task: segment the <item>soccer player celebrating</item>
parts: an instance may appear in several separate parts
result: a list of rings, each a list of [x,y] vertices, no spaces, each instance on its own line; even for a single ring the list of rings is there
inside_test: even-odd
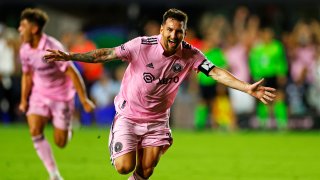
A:
[[[46,125],[50,118],[54,127],[54,136],[55,144],[59,147],[65,147],[71,130],[71,118],[74,107],[74,103],[73,99],[76,91],[78,93],[85,110],[89,112],[93,110],[94,106],[92,102],[88,99],[82,79],[72,63],[68,62],[52,62],[48,63],[42,60],[47,48],[63,50],[62,44],[55,39],[43,33],[43,29],[48,19],[47,13],[39,9],[33,9],[27,8],[21,13],[20,25],[18,29],[23,43],[20,49],[20,57],[22,65],[22,83],[21,100],[19,108],[22,112],[26,112],[28,123],[34,146],[38,155],[43,162],[50,176],[50,180],[61,180],[62,178],[59,172],[49,144],[45,138],[43,132]]]
[[[48,62],[65,61],[72,60],[93,63],[106,62],[116,59],[121,59],[129,63],[124,75],[120,91],[115,100],[115,104],[117,113],[110,131],[109,142],[109,147],[112,161],[117,171],[121,174],[127,174],[134,171],[129,180],[138,179],[148,179],[152,174],[161,156],[168,148],[172,143],[171,131],[169,125],[169,116],[170,110],[178,91],[178,87],[191,70],[200,71],[210,77],[227,86],[247,93],[257,98],[266,103],[274,99],[273,88],[261,86],[263,79],[251,85],[237,79],[227,71],[215,66],[198,50],[184,41],[186,35],[188,16],[182,11],[175,9],[170,9],[164,13],[159,35],[147,37],[138,37],[114,48],[104,48],[95,50],[85,53],[66,53],[59,50],[50,50],[44,57]]]

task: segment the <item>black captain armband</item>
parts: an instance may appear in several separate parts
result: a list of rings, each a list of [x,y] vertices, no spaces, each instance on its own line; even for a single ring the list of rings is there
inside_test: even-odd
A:
[[[214,64],[206,59],[205,58],[199,66],[198,65],[198,70],[202,72],[208,76],[209,76],[209,72],[216,66]]]

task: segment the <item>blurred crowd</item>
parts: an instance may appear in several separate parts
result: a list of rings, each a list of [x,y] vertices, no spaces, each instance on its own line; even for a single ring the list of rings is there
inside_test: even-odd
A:
[[[230,89],[201,74],[194,73],[183,83],[175,103],[172,109],[172,126],[180,128],[193,128],[199,130],[210,128],[228,130],[233,130],[247,128],[287,130],[285,129],[306,129],[319,128],[320,106],[320,23],[319,19],[301,19],[296,22],[293,28],[287,31],[276,31],[271,24],[264,23],[258,15],[254,14],[245,6],[238,6],[234,12],[232,18],[228,18],[224,15],[208,12],[198,19],[198,26],[190,26],[187,32],[186,41],[201,50],[209,60],[219,67],[225,68],[241,80],[252,83],[261,79],[265,79],[264,85],[270,86],[277,89],[277,99],[272,104],[267,106],[257,101],[244,93]],[[113,99],[119,90],[122,77],[126,64],[120,63],[111,64],[96,64],[74,63],[84,78],[87,90],[97,106],[95,113],[85,113],[81,107],[78,99],[76,99],[76,110],[74,118],[75,125],[90,125],[95,124],[103,126],[111,124],[115,112],[113,103]],[[0,24],[0,119],[2,123],[24,122],[24,115],[19,112],[17,107],[20,99],[20,83],[21,69],[18,55],[19,47],[19,36],[15,28]],[[94,49],[108,46],[99,44],[102,39],[107,41],[116,36],[98,36],[92,32],[79,31],[75,32],[64,32],[59,38],[69,52],[86,52]],[[148,19],[138,35],[158,35],[161,23],[154,19]],[[118,43],[129,39],[112,40]]]

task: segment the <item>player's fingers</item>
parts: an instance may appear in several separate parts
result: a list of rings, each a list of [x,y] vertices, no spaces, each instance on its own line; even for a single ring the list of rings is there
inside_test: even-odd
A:
[[[273,91],[271,92],[276,91],[276,89],[269,87],[264,87],[264,89],[268,91]]]
[[[68,55],[68,53],[67,52],[59,51],[61,50],[58,51],[60,56],[65,59]]]
[[[59,50],[58,49],[58,54],[62,56],[66,54],[65,53]]]
[[[252,85],[252,86],[254,89],[258,87],[264,80],[265,79],[262,79],[258,81],[253,84]]]
[[[45,56],[50,57],[54,57],[59,55],[59,52],[56,50],[47,49],[46,51],[50,52],[46,54],[45,55]]]
[[[55,56],[50,55],[46,55],[42,58],[47,62],[52,62],[54,60]]]
[[[46,51],[51,52],[55,52],[57,50],[51,49],[46,49]]]
[[[269,96],[274,98],[275,96],[276,98],[276,95],[267,91],[265,91],[265,94]]]
[[[263,98],[269,101],[273,101],[273,98],[270,97],[266,95],[264,95]]]
[[[259,99],[265,104],[269,104],[262,98]]]
[[[53,57],[53,55],[49,54],[47,54],[43,56],[45,60],[46,59],[49,59]]]

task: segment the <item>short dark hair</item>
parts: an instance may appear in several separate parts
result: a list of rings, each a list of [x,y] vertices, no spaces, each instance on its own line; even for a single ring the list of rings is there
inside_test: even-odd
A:
[[[184,12],[180,10],[173,8],[172,8],[168,10],[164,13],[163,18],[162,24],[166,24],[165,23],[168,18],[172,18],[177,20],[179,21],[183,21],[185,25],[185,29],[187,27],[188,15]]]
[[[47,13],[40,9],[34,8],[26,8],[26,9],[22,11],[21,15],[20,20],[24,20],[25,19],[30,22],[33,23],[34,23],[39,26],[39,31],[38,33],[42,32],[43,29],[47,22],[48,22],[49,18],[47,14]]]

